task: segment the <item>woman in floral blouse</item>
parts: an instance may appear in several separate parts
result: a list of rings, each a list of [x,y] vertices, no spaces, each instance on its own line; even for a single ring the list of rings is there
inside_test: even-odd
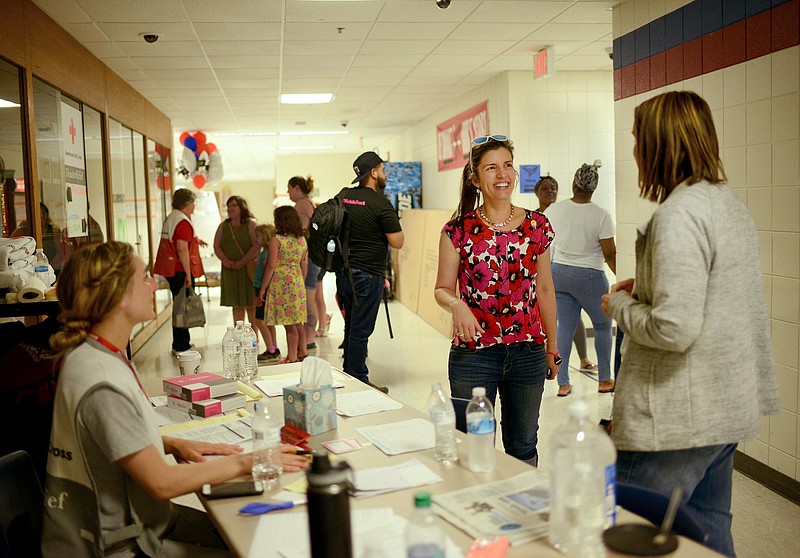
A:
[[[556,341],[555,295],[550,269],[550,245],[554,234],[546,217],[537,212],[514,206],[510,201],[518,179],[513,163],[513,146],[504,135],[479,137],[472,141],[469,161],[463,171],[459,206],[452,219],[445,225],[440,239],[438,272],[435,293],[437,304],[453,313],[453,340],[448,364],[451,393],[456,408],[457,428],[466,430],[465,408],[473,387],[484,386],[492,403],[498,392],[502,403],[502,436],[506,453],[535,466],[538,462],[537,443],[538,419],[545,379],[554,379],[560,363]]]

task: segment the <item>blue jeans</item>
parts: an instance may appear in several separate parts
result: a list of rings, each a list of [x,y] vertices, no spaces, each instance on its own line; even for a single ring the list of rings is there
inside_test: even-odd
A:
[[[733,457],[737,444],[727,444],[679,450],[654,452],[619,451],[617,463],[617,481],[659,491],[668,495],[677,487],[681,487],[683,491],[682,503],[688,505],[701,521],[709,534],[707,546],[724,555],[734,557],[735,553],[731,532],[731,512]]]
[[[501,414],[502,436],[505,452],[534,466],[538,464],[537,442],[538,422],[547,366],[547,361],[544,346],[533,342],[521,342],[508,345],[500,344],[477,350],[451,347],[448,366],[451,394],[456,414],[456,427],[466,433],[466,406],[472,396],[472,387],[485,387],[488,399],[494,404],[498,391],[502,402]]]
[[[601,381],[607,381],[611,379],[612,320],[601,309],[601,296],[609,291],[609,284],[604,272],[597,270],[553,263],[551,267],[556,295],[557,325],[557,337],[558,347],[563,361],[558,374],[558,385],[569,385],[569,364],[572,342],[582,308],[589,315],[595,331],[595,346],[598,362],[598,376]]]
[[[343,367],[344,371],[365,383],[369,383],[366,361],[368,339],[374,330],[377,316],[384,291],[384,278],[356,268],[351,268],[354,292],[347,276],[347,272],[343,270],[336,273],[338,295],[341,303],[344,308],[345,330],[344,339],[344,358]]]

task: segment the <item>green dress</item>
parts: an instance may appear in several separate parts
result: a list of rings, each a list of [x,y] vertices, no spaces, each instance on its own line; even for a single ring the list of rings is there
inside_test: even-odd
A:
[[[231,269],[223,266],[221,272],[221,306],[230,307],[245,307],[254,305],[254,288],[253,283],[247,272],[246,266],[238,270]],[[245,223],[238,227],[232,227],[230,220],[226,220],[222,225],[222,231],[221,246],[224,253],[231,261],[239,261],[243,255],[249,251],[252,245],[249,233],[249,223]]]

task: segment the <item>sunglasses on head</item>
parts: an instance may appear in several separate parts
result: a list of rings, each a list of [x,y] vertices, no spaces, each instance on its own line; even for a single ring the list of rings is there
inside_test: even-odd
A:
[[[470,149],[470,155],[469,159],[470,167],[470,171],[474,173],[474,169],[472,167],[472,151],[475,146],[479,146],[485,144],[491,140],[499,142],[504,142],[508,140],[507,136],[498,134],[496,135],[490,135],[482,136],[472,139]]]

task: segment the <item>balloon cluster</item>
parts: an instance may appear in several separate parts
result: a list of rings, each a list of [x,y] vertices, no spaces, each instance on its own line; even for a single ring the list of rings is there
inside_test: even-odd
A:
[[[206,143],[206,136],[201,130],[193,133],[185,132],[180,135],[180,142],[184,147],[181,159],[181,164],[177,170],[186,179],[191,179],[195,187],[200,189],[207,185],[213,186],[219,183],[223,177],[223,170],[221,156],[214,143]]]

